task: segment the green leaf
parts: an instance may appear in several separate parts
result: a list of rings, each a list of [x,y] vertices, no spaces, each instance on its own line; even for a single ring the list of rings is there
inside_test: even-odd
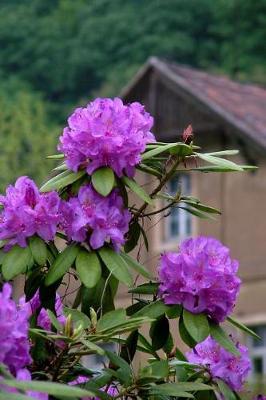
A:
[[[181,316],[179,320],[179,332],[180,336],[184,343],[188,345],[191,348],[195,347],[195,346],[197,343],[191,336],[187,330],[185,326],[183,316]]]
[[[51,310],[48,309],[46,310],[50,320],[52,324],[56,329],[58,332],[62,332],[63,328],[63,327],[58,320],[55,315]]]
[[[66,316],[71,315],[73,321],[76,327],[77,327],[80,325],[82,325],[83,329],[87,329],[91,324],[90,320],[87,315],[80,311],[79,310],[66,307],[64,307],[64,313]]]
[[[207,219],[211,219],[213,220],[216,219],[211,216],[201,211],[197,210],[193,208],[180,206],[176,206],[181,209],[182,209],[191,214],[198,217],[198,218]]]
[[[181,382],[177,383],[165,383],[160,385],[156,385],[151,391],[155,393],[159,393],[168,395],[169,396],[175,396],[184,397],[184,395],[181,396],[180,393],[184,392],[208,390],[212,390],[214,389],[210,386],[202,383],[192,382]]]
[[[127,236],[127,240],[124,246],[124,250],[127,254],[128,253],[134,249],[137,246],[141,232],[141,229],[139,224],[138,221],[133,222],[135,223],[129,225],[129,231]]]
[[[124,283],[129,286],[132,286],[133,281],[132,280],[131,274],[129,273],[127,264],[121,256],[110,248],[102,248],[99,252],[101,258],[104,263],[111,273],[120,281]]]
[[[169,319],[173,319],[179,317],[181,317],[180,316],[182,312],[182,306],[178,304],[174,305],[168,305],[168,311],[167,309],[166,314]]]
[[[241,355],[240,354],[239,352],[232,341],[220,326],[216,324],[212,323],[210,323],[210,333],[213,338],[214,339],[224,348],[233,354],[237,356]]]
[[[64,154],[60,153],[61,154],[50,155],[45,158],[50,159],[56,159],[54,160],[62,159],[64,158]]]
[[[46,382],[38,381],[22,381],[2,379],[0,383],[10,387],[14,387],[18,389],[35,391],[43,393],[47,393],[54,396],[77,397],[79,398],[91,396],[95,396],[95,395],[99,396],[99,391],[93,389],[87,390],[83,389],[73,386],[65,385],[57,383],[45,381]]]
[[[124,176],[122,179],[122,180],[126,186],[127,186],[139,197],[145,202],[149,204],[153,204],[153,202],[149,195],[146,193],[144,189],[135,182],[135,180],[129,178]]]
[[[14,245],[11,250],[6,253],[3,259],[2,266],[2,272],[4,279],[8,281],[12,279],[18,275],[24,272],[26,272],[27,266],[29,265],[32,256],[29,247],[24,248],[20,247],[18,245]]]
[[[231,161],[218,157],[213,156],[211,155],[199,153],[195,153],[199,158],[211,164],[213,164],[219,167],[225,168],[229,168],[230,170],[239,171],[243,171],[243,168],[240,166]]]
[[[219,151],[207,153],[204,153],[207,155],[219,157],[222,156],[231,156],[239,154],[239,150],[222,150],[224,151]]]
[[[54,171],[64,171],[68,169],[67,166],[66,162],[63,162],[61,163],[56,167],[52,170]]]
[[[234,393],[224,381],[219,379],[217,379],[215,380],[222,395],[223,395],[224,399],[229,400],[236,400],[236,397]]]
[[[34,236],[29,239],[30,249],[32,253],[32,255],[35,261],[41,266],[45,265],[47,258],[47,248],[45,243],[41,238],[37,236]]]
[[[32,400],[33,398],[26,395],[25,395],[18,393],[2,392],[3,388],[1,388],[0,396],[0,400],[8,400],[6,399],[15,400]]]
[[[157,300],[157,301],[151,303],[145,306],[140,310],[135,313],[134,316],[135,317],[145,316],[150,318],[155,319],[161,316],[162,315],[166,312],[168,308],[161,300]]]
[[[151,324],[150,335],[150,336],[152,340],[152,346],[155,351],[159,350],[160,349],[164,346],[167,341],[169,334],[169,322],[167,318],[163,315]]]
[[[256,333],[246,326],[239,321],[235,319],[232,317],[227,317],[227,320],[233,325],[244,332],[258,340],[261,340],[260,336],[256,334]]]
[[[43,281],[44,277],[43,273],[40,268],[36,268],[38,269],[33,269],[28,276],[25,282],[24,288],[24,292],[26,297],[26,302],[30,301],[33,297],[41,285]]]
[[[138,340],[139,333],[138,335],[138,330],[135,330],[131,332],[125,342],[122,346],[121,348],[120,357],[124,359],[128,364],[131,364],[134,358],[136,352]]]
[[[59,190],[73,183],[79,179],[84,175],[85,175],[86,171],[84,170],[75,173],[69,170],[68,170],[59,174],[52,178],[43,185],[40,189],[41,192],[48,192],[54,190]]]
[[[198,343],[204,341],[209,334],[210,332],[209,326],[207,318],[204,314],[193,314],[186,310],[184,310],[183,313],[183,317],[185,326],[188,332],[193,339]]]
[[[138,286],[135,288],[129,290],[129,293],[140,294],[154,295],[157,293],[159,285],[159,283],[155,282],[149,282],[151,283],[146,283]]]
[[[159,360],[153,362],[149,365],[148,366],[143,368],[141,372],[141,376],[150,375],[157,378],[158,379],[163,379],[167,377],[169,373],[169,368],[168,361],[166,360]]]
[[[213,207],[208,206],[199,202],[200,201],[193,201],[193,200],[186,197],[181,197],[180,202],[187,204],[190,206],[200,210],[201,211],[208,213],[219,214],[221,214],[221,211]]]
[[[115,353],[110,351],[106,351],[106,353],[108,357],[113,364],[118,367],[126,370],[127,372],[128,370],[128,374],[131,375],[131,371],[132,372],[130,367],[126,361]]]
[[[100,194],[105,197],[109,195],[113,188],[114,187],[115,179],[114,173],[112,169],[105,167],[98,169],[92,174],[92,183],[95,190]]]
[[[156,147],[153,149],[148,151],[143,154],[142,155],[142,161],[144,161],[156,156],[171,149],[176,149],[177,153],[178,153],[178,148],[182,149],[181,148],[180,145],[188,146],[181,143],[170,143],[165,145]],[[173,151],[175,150],[171,150]]]
[[[129,267],[136,271],[139,274],[145,277],[146,278],[151,279],[151,276],[149,272],[144,266],[139,263],[134,259],[127,254],[123,252],[121,252],[120,255],[122,257]]]
[[[170,148],[169,153],[173,155],[176,155],[182,158],[187,156],[191,156],[193,154],[193,150],[191,146],[184,143],[177,143],[175,147]]]
[[[90,340],[84,339],[79,339],[82,344],[90,350],[91,350],[96,353],[102,356],[105,354],[105,351],[100,347],[94,343],[89,341]]]
[[[101,317],[97,323],[97,332],[112,328],[113,328],[126,321],[126,311],[123,309],[116,309],[118,310],[111,311],[105,314]]]
[[[235,168],[223,167],[216,166],[212,165],[213,166],[201,166],[196,168],[192,168],[191,171],[197,171],[205,173],[217,173],[226,172],[224,173],[231,172],[252,171],[256,170],[259,167],[247,166],[241,165],[239,166],[243,169],[240,171],[236,171]]]
[[[47,286],[51,285],[61,278],[70,268],[73,264],[74,263],[78,253],[79,249],[78,245],[73,244],[69,246],[58,255],[54,262],[52,266],[49,270],[45,280],[45,285]]]
[[[89,252],[85,250],[81,249],[78,254],[75,263],[78,274],[81,281],[86,287],[91,288],[95,287],[101,277],[102,273],[101,265],[96,252]]]

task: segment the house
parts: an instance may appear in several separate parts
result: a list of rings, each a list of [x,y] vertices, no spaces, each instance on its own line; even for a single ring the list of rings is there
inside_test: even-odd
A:
[[[254,373],[266,374],[266,90],[257,86],[235,82],[224,76],[218,76],[155,58],[151,58],[122,92],[123,99],[127,102],[140,101],[155,118],[154,133],[159,141],[177,141],[184,128],[192,124],[195,135],[194,143],[201,146],[204,150],[239,149],[240,153],[236,160],[243,164],[251,164],[260,167],[256,172],[237,173],[205,174],[197,172],[178,175],[168,186],[168,192],[176,192],[181,183],[182,191],[197,197],[203,202],[220,209],[223,215],[215,221],[198,219],[177,209],[167,218],[153,220],[148,228],[151,246],[149,256],[150,267],[155,268],[158,254],[165,250],[175,250],[179,241],[187,236],[201,234],[214,236],[230,247],[232,256],[240,261],[240,275],[243,282],[241,291],[235,311],[235,316],[244,323],[256,330],[262,338],[261,342],[254,342],[249,338],[249,345],[253,362]]]

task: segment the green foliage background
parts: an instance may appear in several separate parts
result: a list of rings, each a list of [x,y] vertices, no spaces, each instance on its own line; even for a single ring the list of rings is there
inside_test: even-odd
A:
[[[22,173],[33,175],[40,180],[48,169],[42,165],[44,153],[49,153],[55,144],[59,124],[63,125],[65,117],[77,103],[83,104],[95,95],[117,95],[121,88],[148,57],[154,55],[220,73],[226,73],[237,79],[265,84],[266,80],[265,68],[266,64],[265,42],[266,30],[266,1],[259,0],[89,0],[1,0],[0,7],[0,78],[1,85],[0,102],[1,167],[0,190],[8,182]]]

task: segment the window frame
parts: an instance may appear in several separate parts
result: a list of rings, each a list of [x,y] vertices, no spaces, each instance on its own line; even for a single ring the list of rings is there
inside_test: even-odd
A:
[[[178,240],[186,238],[192,235],[193,229],[193,224],[192,215],[186,211],[180,208],[176,208],[178,211],[178,215],[175,211],[171,216],[171,212],[169,215],[164,221],[163,238],[163,243],[175,242]],[[168,185],[167,193],[171,195],[175,195],[180,188],[182,195],[191,195],[191,191],[192,183],[191,175],[186,173],[177,173],[172,179],[172,183],[175,179],[177,183],[175,189],[171,188],[171,180]],[[179,227],[178,232],[174,233],[171,230],[171,225],[173,216],[178,222]],[[189,223],[189,230],[187,227]],[[164,204],[167,205],[167,203]]]

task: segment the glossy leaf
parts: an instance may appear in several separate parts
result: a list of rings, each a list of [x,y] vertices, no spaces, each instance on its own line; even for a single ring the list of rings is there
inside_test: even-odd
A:
[[[102,272],[101,265],[96,252],[89,252],[80,248],[75,263],[77,272],[81,281],[86,287],[91,288],[96,286],[101,277]]]
[[[157,293],[159,285],[159,283],[155,282],[151,282],[149,283],[145,283],[134,288],[129,290],[129,293],[139,294],[154,295]]]
[[[41,192],[48,192],[54,190],[59,190],[73,183],[82,177],[86,172],[83,170],[76,173],[73,172],[69,170],[68,170],[59,174],[52,178],[43,185],[40,189]]]
[[[181,382],[177,383],[164,383],[160,385],[158,385],[152,390],[153,392],[158,393],[165,394],[169,396],[175,396],[184,397],[184,395],[179,393],[189,392],[192,391],[192,392],[206,390],[213,390],[213,388],[212,387],[202,383],[192,382]]]
[[[253,331],[249,328],[234,318],[232,317],[227,317],[227,320],[233,325],[244,332],[258,340],[261,340],[260,336],[259,336]]]
[[[233,171],[243,171],[243,168],[240,166],[229,160],[218,157],[213,156],[211,155],[200,153],[195,153],[199,158],[211,164],[213,164],[219,167],[224,168],[228,168]]]
[[[127,264],[121,256],[113,250],[109,248],[102,248],[99,252],[101,258],[103,262],[112,274],[120,281],[124,283],[129,286],[132,286],[132,282],[133,283],[131,274],[129,273]]]
[[[23,248],[17,245],[15,245],[6,253],[3,259],[2,264],[2,273],[5,280],[10,280],[14,278],[18,275],[24,272],[26,272],[26,270],[31,260],[32,255],[30,250],[29,247]]]
[[[130,224],[129,228],[128,237],[126,242],[124,246],[124,251],[127,253],[131,252],[137,245],[138,243],[141,231],[138,221],[136,221],[132,224]]]
[[[45,243],[41,238],[37,236],[32,236],[29,241],[30,247],[34,260],[41,266],[45,265],[45,264],[47,260],[47,248]]]
[[[63,330],[63,326],[60,323],[55,315],[52,311],[48,309],[47,312],[50,320],[52,324],[56,329],[59,333],[60,332]]]
[[[168,308],[161,300],[157,300],[157,301],[151,303],[145,306],[140,310],[134,314],[134,317],[144,316],[155,319],[162,315],[166,312]]]
[[[197,343],[191,336],[187,330],[184,323],[183,316],[181,316],[179,320],[179,332],[180,336],[184,343],[188,345],[191,348],[195,347],[195,346]]]
[[[130,269],[131,267],[134,271],[143,276],[146,278],[151,279],[151,275],[147,269],[133,258],[128,255],[128,254],[121,252],[120,254],[121,256],[127,264]]]
[[[184,310],[183,313],[183,318],[186,329],[192,338],[198,343],[204,341],[209,335],[210,331],[208,321],[206,315],[202,314],[193,314],[186,310]]]
[[[108,312],[101,317],[97,324],[97,331],[101,331],[112,328],[126,321],[126,311],[123,309],[116,309],[116,310]]]
[[[80,325],[82,325],[83,329],[87,329],[91,324],[90,320],[87,315],[80,311],[79,310],[66,307],[64,307],[64,313],[66,316],[71,315],[73,321],[76,327],[77,327]]]
[[[138,339],[139,333],[138,335],[138,330],[134,330],[134,331],[130,333],[125,342],[122,346],[121,348],[120,357],[124,359],[128,364],[131,364],[135,355],[137,347]]]
[[[164,346],[168,339],[169,335],[169,322],[167,318],[163,315],[151,324],[150,332],[150,336],[152,340],[152,346],[155,351],[159,350],[160,349]]]
[[[153,201],[143,188],[136,183],[135,180],[129,178],[124,176],[122,179],[122,180],[126,186],[127,186],[139,197],[145,202],[149,204],[153,204]]]
[[[108,196],[112,190],[114,186],[115,180],[115,178],[113,170],[107,167],[102,167],[104,168],[97,169],[92,175],[92,183],[94,188],[97,192],[103,196]]]
[[[159,155],[160,154],[166,152],[170,152],[170,149],[178,149],[178,146],[183,145],[183,143],[171,143],[160,146],[158,146],[146,152],[142,155],[142,162]]]
[[[80,248],[76,245],[74,244],[69,246],[58,255],[52,266],[49,270],[45,280],[45,285],[49,286],[58,280],[63,277],[63,276],[70,268],[74,263],[78,253],[79,249]]]
[[[214,339],[224,348],[233,354],[237,356],[241,355],[240,354],[239,352],[232,341],[228,336],[226,332],[218,325],[213,323],[211,323],[210,326],[210,333],[213,338]]]
[[[223,396],[225,400],[236,400],[236,397],[234,393],[231,389],[223,380],[217,379],[216,378],[216,382],[218,386],[219,390]]]
[[[99,396],[99,391],[93,389],[87,390],[76,387],[52,382],[32,381],[26,381],[10,380],[4,379],[0,382],[5,385],[23,390],[27,390],[36,391],[49,394],[55,396],[76,397],[80,398],[88,396],[95,396],[95,395]]]

